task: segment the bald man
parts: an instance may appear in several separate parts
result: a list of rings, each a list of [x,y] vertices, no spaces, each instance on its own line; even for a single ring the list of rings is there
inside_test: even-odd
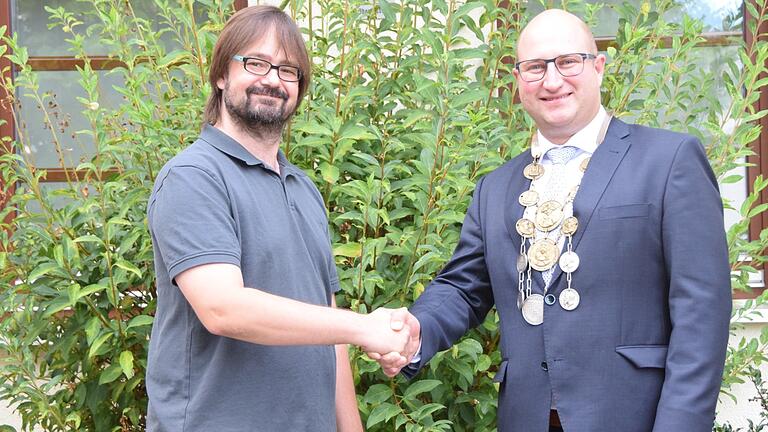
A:
[[[514,73],[523,107],[538,126],[530,149],[479,180],[453,257],[407,313],[395,314],[392,320],[409,323],[411,329],[421,328],[421,345],[411,342],[409,352],[420,350],[402,372],[411,378],[437,352],[448,348],[469,329],[481,323],[494,304],[499,312],[502,360],[495,379],[499,384],[498,429],[502,432],[651,432],[711,432],[725,356],[731,305],[728,255],[718,186],[700,142],[693,136],[630,124],[610,116],[601,105],[600,90],[606,58],[598,52],[590,29],[579,18],[560,10],[548,10],[535,17],[520,34]],[[390,376],[399,372],[404,360],[375,355]]]

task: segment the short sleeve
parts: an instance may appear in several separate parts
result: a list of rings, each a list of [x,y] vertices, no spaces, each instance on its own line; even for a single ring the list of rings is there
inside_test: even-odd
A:
[[[341,289],[336,266],[335,257],[333,251],[332,245],[330,241],[330,234],[326,228],[328,235],[328,240],[331,247],[331,251],[328,258],[328,272],[330,285],[330,289],[332,293],[338,293]],[[327,221],[326,224],[327,227]]]
[[[222,180],[209,172],[195,166],[176,166],[171,168],[160,178],[150,201],[148,215],[150,230],[155,241],[154,247],[158,249],[166,266],[170,278],[175,285],[175,277],[186,270],[203,264],[226,263],[240,266],[241,248],[237,233],[237,227],[232,214],[226,187]]]

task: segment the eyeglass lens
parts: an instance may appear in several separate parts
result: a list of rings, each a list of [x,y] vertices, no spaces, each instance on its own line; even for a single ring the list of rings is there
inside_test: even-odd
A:
[[[250,72],[257,75],[267,75],[272,68],[276,68],[278,73],[278,77],[282,80],[291,82],[299,80],[300,72],[297,67],[288,65],[273,65],[265,60],[254,58],[248,58],[244,60],[245,69]]]
[[[548,63],[553,62],[559,73],[564,76],[573,76],[578,75],[583,71],[584,63],[584,57],[580,54],[569,54],[559,56],[553,59],[545,60],[534,60],[524,61],[519,64],[519,69],[523,79],[527,81],[536,81],[542,78],[546,72]]]

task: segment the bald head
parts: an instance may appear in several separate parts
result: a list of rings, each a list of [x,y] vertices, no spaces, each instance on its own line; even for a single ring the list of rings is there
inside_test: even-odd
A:
[[[589,27],[579,17],[560,9],[548,9],[535,16],[525,27],[520,34],[517,45],[517,59],[526,60],[526,51],[541,44],[548,44],[554,39],[575,41],[582,47],[581,52],[597,54],[597,47],[594,37]]]

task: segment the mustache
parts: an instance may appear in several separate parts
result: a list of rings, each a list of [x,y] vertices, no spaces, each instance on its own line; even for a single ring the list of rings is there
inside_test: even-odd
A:
[[[287,100],[288,96],[286,92],[278,88],[254,86],[247,87],[246,92],[247,95],[260,95],[278,98],[285,100]]]

